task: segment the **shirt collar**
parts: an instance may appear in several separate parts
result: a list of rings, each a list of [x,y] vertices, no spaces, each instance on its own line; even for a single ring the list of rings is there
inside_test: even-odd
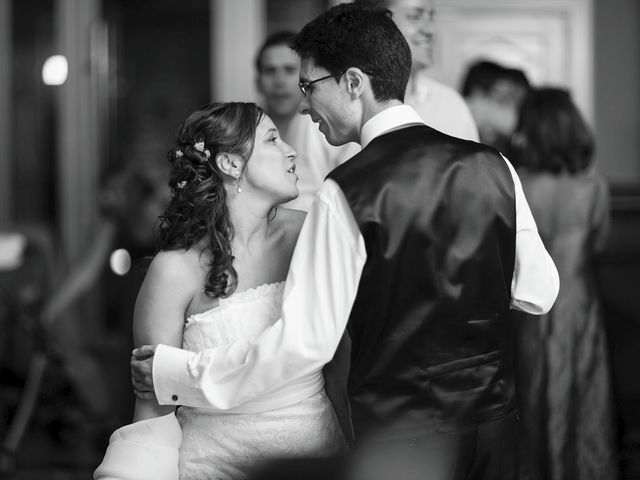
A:
[[[364,124],[361,130],[360,141],[362,148],[365,148],[373,139],[390,130],[410,124],[416,124],[414,123],[424,124],[424,122],[414,109],[408,105],[404,105],[391,106],[375,115]]]

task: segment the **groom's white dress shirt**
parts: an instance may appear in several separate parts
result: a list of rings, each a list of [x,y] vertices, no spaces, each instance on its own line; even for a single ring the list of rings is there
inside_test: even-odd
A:
[[[364,240],[342,191],[334,181],[327,179],[319,190],[301,231],[287,277],[281,318],[253,343],[240,341],[226,347],[194,353],[163,345],[158,346],[153,363],[153,382],[159,403],[194,406],[224,410],[232,408],[236,411],[264,411],[296,403],[315,393],[323,384],[321,369],[332,357],[344,331],[355,299],[359,281],[366,259]],[[541,240],[518,178],[512,166],[505,158],[514,180],[516,211],[516,254],[512,285],[512,308],[535,314],[546,313],[553,305],[559,289],[558,273]],[[386,131],[411,124],[424,123],[412,107],[402,105],[389,108],[370,119],[362,128],[361,141],[363,149],[373,139]]]

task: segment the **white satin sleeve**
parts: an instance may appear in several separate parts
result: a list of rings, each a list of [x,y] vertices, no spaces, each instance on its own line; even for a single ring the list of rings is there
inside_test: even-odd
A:
[[[536,224],[524,194],[520,180],[515,170],[509,161],[503,157],[509,168],[513,179],[515,190],[516,216],[516,243],[515,262],[511,288],[512,299],[511,308],[537,315],[545,314],[552,308],[559,291],[559,276],[556,268],[539,235]]]
[[[334,181],[326,180],[318,193],[303,225],[292,259],[285,287],[282,317],[258,337],[253,344],[248,341],[238,341],[226,347],[209,349],[195,353],[163,345],[158,346],[153,361],[153,374],[154,388],[160,404],[176,404],[227,410],[259,398],[262,393],[275,391],[294,381],[299,381],[309,376],[317,376],[324,365],[331,360],[344,331],[356,294],[366,255],[364,241],[343,193]]]
[[[108,447],[101,463],[95,471],[93,475],[94,480],[178,480],[179,476],[178,466],[179,450],[182,440],[182,432],[175,414],[171,414],[141,421],[121,427],[111,435]]]

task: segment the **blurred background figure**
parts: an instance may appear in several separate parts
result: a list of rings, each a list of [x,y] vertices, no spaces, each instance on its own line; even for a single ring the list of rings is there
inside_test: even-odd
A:
[[[42,314],[47,322],[53,322],[92,288],[102,275],[105,267],[109,267],[116,275],[125,275],[131,270],[132,262],[154,254],[156,246],[155,227],[159,216],[164,210],[170,198],[170,190],[168,186],[168,166],[160,159],[152,161],[134,161],[108,176],[99,196],[100,216],[92,242],[80,261],[63,281],[58,285],[52,298],[45,306]],[[125,306],[120,298],[119,305],[112,306],[127,312],[132,311],[133,302]],[[113,315],[112,319],[123,319],[124,315]]]
[[[101,212],[94,237],[79,263],[67,274],[60,270],[50,239],[30,229],[4,237],[3,251],[16,250],[18,263],[0,268],[0,320],[7,328],[3,330],[0,370],[3,384],[7,387],[2,404],[8,402],[13,415],[4,449],[11,450],[17,445],[32,421],[44,425],[52,440],[62,448],[83,449],[87,461],[102,445],[114,427],[129,421],[133,397],[116,393],[130,389],[127,377],[128,353],[132,347],[130,321],[111,327],[126,332],[127,341],[117,346],[122,360],[118,383],[110,382],[110,370],[119,362],[112,362],[106,367],[99,349],[90,348],[100,341],[88,326],[85,315],[79,307],[93,289],[108,282],[112,276],[124,280],[123,291],[105,288],[106,302],[116,321],[128,319],[144,270],[137,262],[155,252],[154,227],[169,198],[165,163],[135,162],[109,176],[100,194]],[[6,239],[22,238],[22,251],[18,252]],[[5,471],[11,471],[11,464],[5,464]],[[19,408],[23,408],[24,415],[18,415]]]
[[[449,135],[475,141],[479,140],[477,127],[469,110],[461,96],[452,88],[431,78],[428,74],[428,69],[434,65],[434,55],[436,6],[434,0],[355,0],[361,6],[388,8],[392,13],[392,18],[408,42],[412,56],[412,71],[405,95],[405,103],[413,107],[428,125]]]
[[[78,310],[78,305],[87,299],[93,289],[102,287],[105,305],[107,310],[110,330],[120,332],[121,340],[116,348],[121,352],[121,366],[126,366],[127,352],[132,348],[131,331],[131,314],[145,270],[146,258],[154,254],[156,249],[155,226],[171,195],[167,182],[168,168],[163,160],[154,161],[133,161],[108,176],[99,194],[100,215],[91,241],[77,264],[58,283],[43,308],[41,317],[47,328],[51,341],[58,345],[63,356],[65,369],[84,405],[88,409],[103,435],[112,431],[114,427],[129,421],[134,397],[112,394],[130,389],[128,383],[123,380],[115,391],[108,372],[113,364],[105,368],[99,351],[88,347],[96,343],[95,333],[87,329],[83,320],[87,312]]]
[[[283,140],[294,148],[299,154],[295,161],[298,178],[299,196],[283,206],[304,211],[308,210],[317,191],[328,173],[360,149],[354,143],[336,147],[329,144],[309,115],[302,115],[297,112],[302,97],[298,86],[300,61],[297,55],[288,46],[296,33],[286,31],[271,34],[261,47],[256,58],[256,86],[263,99],[265,111],[273,120]]]
[[[543,88],[532,90],[523,105],[514,140],[513,161],[519,169],[524,191],[542,238],[558,269],[560,277],[560,293],[550,313],[540,318],[517,315],[517,382],[519,406],[522,422],[521,479],[617,479],[612,398],[610,388],[609,359],[601,307],[593,269],[595,256],[604,249],[609,225],[609,196],[606,181],[592,168],[593,137],[566,89]]]
[[[464,77],[461,92],[477,125],[481,142],[494,147],[506,155],[509,154],[510,139],[517,125],[519,109],[530,87],[528,79],[522,70],[513,68],[507,68],[493,62],[485,60],[480,60],[470,65]]]

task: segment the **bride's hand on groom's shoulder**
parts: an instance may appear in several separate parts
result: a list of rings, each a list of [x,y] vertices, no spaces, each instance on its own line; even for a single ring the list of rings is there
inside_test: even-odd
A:
[[[144,345],[133,350],[130,364],[131,368],[131,375],[134,392],[139,399],[148,400],[156,399],[156,395],[154,390],[152,370],[153,366],[153,357],[156,351],[157,345]]]

